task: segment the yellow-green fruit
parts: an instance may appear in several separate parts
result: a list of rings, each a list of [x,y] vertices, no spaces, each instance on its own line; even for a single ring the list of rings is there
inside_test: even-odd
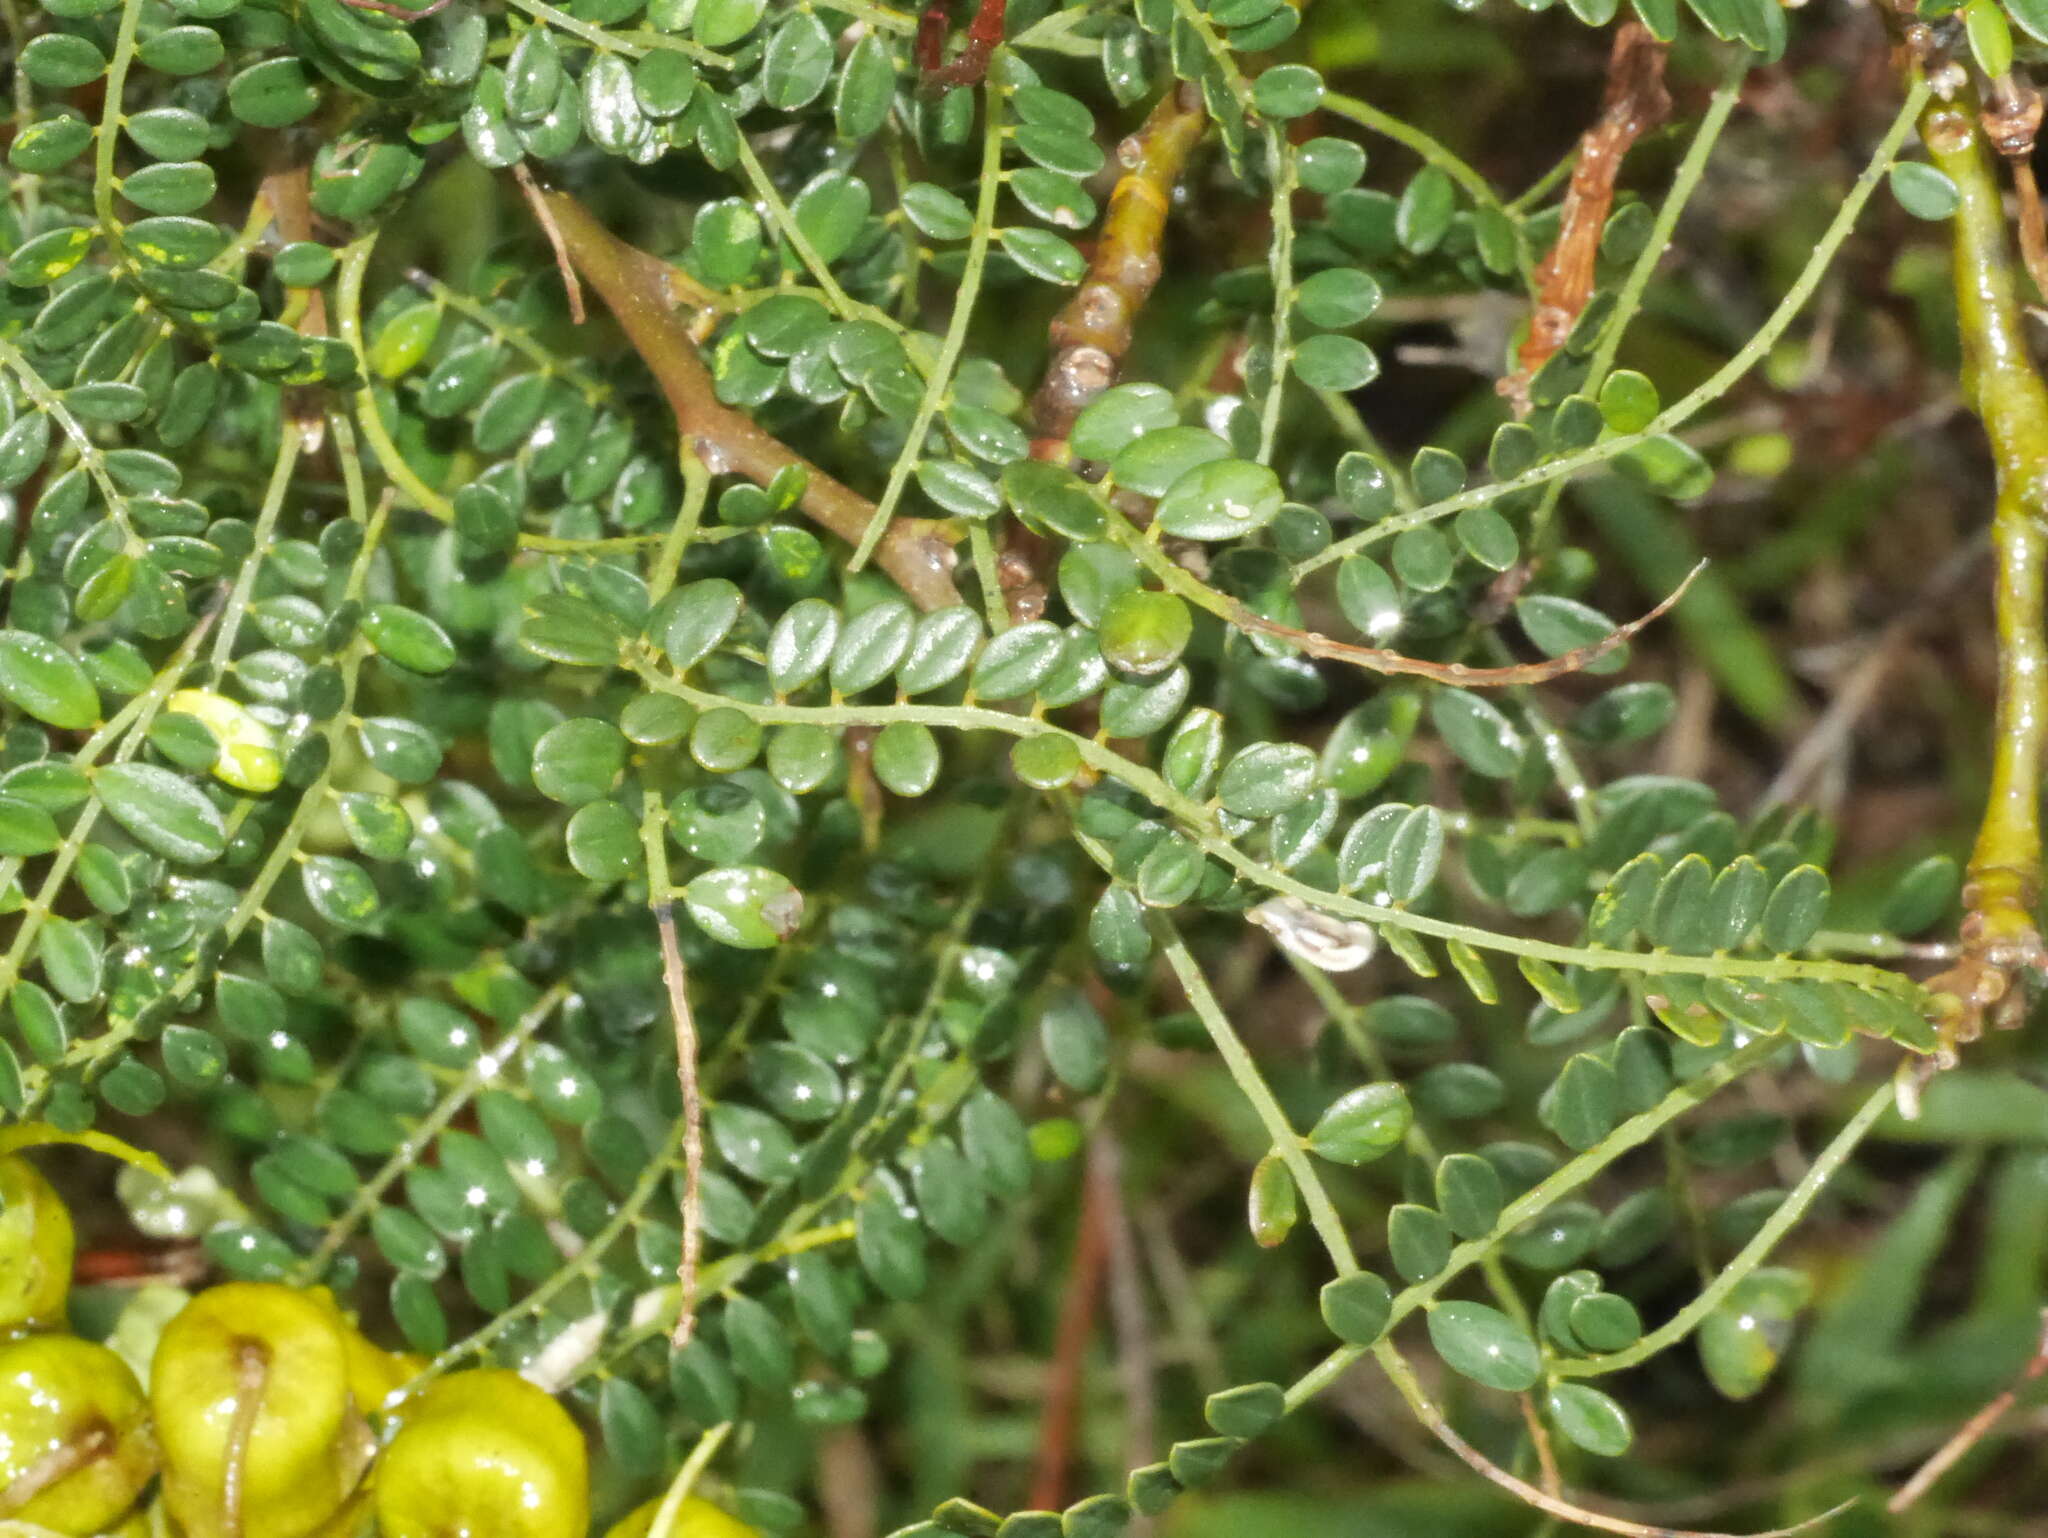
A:
[[[10,1518],[66,1535],[96,1534],[113,1525],[136,1500],[156,1467],[144,1395],[127,1365],[108,1348],[66,1335],[35,1335],[0,1344],[0,1519]]]
[[[426,1360],[416,1355],[386,1352],[367,1339],[326,1288],[312,1288],[311,1295],[327,1304],[334,1312],[340,1326],[347,1363],[347,1384],[356,1409],[366,1415],[379,1411],[389,1397],[426,1368]]]
[[[72,1266],[74,1247],[73,1229],[67,1210],[53,1188],[29,1162],[17,1156],[0,1157],[0,1333],[23,1328],[50,1327],[61,1322]]]
[[[667,1538],[760,1538],[759,1532],[707,1500],[692,1496],[683,1501]],[[657,1497],[632,1511],[607,1531],[605,1538],[650,1538],[655,1518],[663,1503],[663,1498]]]
[[[587,1455],[583,1439],[570,1417],[546,1393],[510,1371],[480,1369],[436,1380],[399,1410],[400,1429],[378,1459],[374,1479],[380,1538],[583,1538],[588,1524]]]
[[[150,1398],[164,1452],[164,1503],[189,1538],[302,1538],[334,1515],[359,1475],[368,1453],[367,1430],[351,1399],[343,1321],[323,1295],[270,1284],[229,1282],[198,1294],[164,1329],[152,1363]],[[231,1465],[238,1465],[239,1480],[230,1482]]]

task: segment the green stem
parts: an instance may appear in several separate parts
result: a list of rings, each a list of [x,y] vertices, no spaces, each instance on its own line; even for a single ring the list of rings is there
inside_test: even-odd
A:
[[[324,1230],[319,1245],[290,1273],[290,1285],[305,1286],[318,1279],[353,1231],[377,1208],[384,1191],[419,1163],[431,1143],[465,1106],[500,1075],[514,1054],[568,996],[569,984],[558,981],[515,1024],[502,1040],[477,1058],[450,1091],[411,1130],[373,1176],[360,1187],[347,1208]]]
[[[1218,832],[1211,809],[1178,793],[1159,774],[1118,754],[1106,744],[1038,718],[981,706],[920,705],[911,703],[810,706],[751,701],[702,690],[662,672],[645,656],[628,656],[627,663],[651,688],[680,697],[703,711],[726,706],[763,725],[814,724],[834,728],[908,721],[957,730],[989,730],[1017,737],[1060,737],[1070,742],[1084,763],[1130,787],[1177,819],[1185,832],[1207,851],[1260,887],[1298,898],[1324,911],[1443,940],[1461,940],[1473,947],[1573,966],[1640,974],[1769,979],[1802,977],[1851,983],[1861,987],[1917,997],[1918,985],[1894,972],[1850,963],[1720,955],[1698,956],[1563,945],[1452,922],[1400,908],[1385,907],[1312,886],[1249,855]]]
[[[62,894],[71,869],[97,821],[103,804],[97,798],[85,804],[52,857],[36,896],[26,904],[5,957],[0,959],[0,996],[14,985],[42,928]],[[194,662],[209,626],[203,618],[187,635],[176,652],[137,701],[137,708],[122,715],[130,723],[110,762],[129,762],[147,741],[148,731],[162,706]],[[104,728],[71,759],[74,768],[90,772],[108,737]],[[11,881],[21,865],[18,858],[0,870],[0,887]],[[33,1102],[41,1070],[33,1065],[26,1071]]]
[[[1922,118],[1921,133],[1933,163],[1953,181],[1960,199],[1955,216],[1955,285],[1966,367],[1965,386],[1989,437],[1998,478],[1993,527],[1999,676],[1991,789],[1968,871],[1966,943],[1995,967],[2036,960],[2041,950],[2033,913],[2040,896],[2042,853],[2039,794],[2048,718],[2048,640],[2044,640],[2043,586],[2048,550],[2048,393],[2031,357],[2011,259],[2003,201],[1993,157],[1976,118],[1974,98],[1966,95],[1954,103],[1933,103]]]
[[[1647,240],[1618,292],[1616,306],[1596,345],[1583,391],[1593,395],[1610,369],[1627,328],[1674,235],[1678,223],[1698,187],[1712,153],[1738,101],[1755,56],[1742,49],[1721,86],[1713,94],[1662,201]]]
[[[949,323],[936,361],[929,374],[903,449],[897,456],[884,489],[846,569],[855,574],[865,566],[882,537],[915,465],[922,459],[931,425],[947,396],[975,311],[997,215],[997,198],[1002,186],[1003,104],[1008,92],[995,78],[1002,66],[1002,49],[992,61],[985,90],[983,155],[974,225],[964,261]]]
[[[302,444],[302,435],[287,425],[280,430],[278,453],[254,529],[252,548],[239,571],[219,621],[208,667],[217,682],[232,659],[234,644],[256,580],[270,546]]]
[[[756,156],[745,135],[736,132],[735,139],[739,162],[756,196],[767,210],[778,232],[789,244],[816,283],[830,305],[844,320],[872,312],[872,307],[854,304],[795,219]]]
[[[59,394],[53,392],[23,354],[4,338],[0,338],[0,363],[16,374],[28,399],[58,425],[101,494],[110,515],[125,536],[124,555],[139,556],[144,550],[128,518],[127,502],[106,468],[105,457]]]
[[[1575,454],[1540,464],[1503,482],[1479,486],[1379,522],[1294,565],[1296,583],[1321,568],[1412,528],[1575,474],[1618,457],[1656,437],[1673,432],[1726,393],[1742,377],[1765,358],[1810,299],[1911,130],[1929,95],[1926,85],[1916,81],[1898,115],[1820,238],[1802,271],[1766,321],[1719,370],[1639,432],[1609,437]]]
[[[681,1510],[696,1482],[733,1429],[733,1422],[727,1421],[714,1426],[702,1434],[680,1467],[655,1514],[646,1538],[681,1538],[679,1527]]]
[[[579,364],[557,354],[535,339],[528,329],[509,325],[485,304],[421,270],[415,268],[407,273],[408,280],[439,304],[451,309],[494,337],[498,342],[528,357],[543,373],[568,380],[593,407],[612,400],[615,393],[609,384],[593,376]]]
[[[98,223],[124,261],[128,260],[121,224],[114,212],[116,179],[114,165],[120,139],[126,76],[134,57],[142,0],[125,0],[105,80],[105,96],[95,149],[94,211]]]
[[[674,586],[683,558],[699,530],[702,513],[708,498],[710,474],[692,441],[686,435],[678,441],[678,460],[683,482],[683,497],[676,519],[657,554],[648,589],[650,607],[660,601]]]
[[[1262,411],[1257,462],[1270,465],[1277,440],[1290,363],[1291,343],[1290,318],[1295,300],[1293,268],[1294,228],[1293,201],[1297,186],[1297,161],[1292,147],[1278,127],[1269,128],[1266,137],[1273,161],[1271,214],[1273,225],[1272,267],[1275,292],[1268,365],[1270,377]]]
[[[1000,584],[1000,572],[993,537],[986,523],[977,522],[969,527],[968,538],[971,558],[991,634],[1000,634],[1009,627],[1010,620],[1007,606]]]
[[[1173,925],[1162,913],[1148,915],[1153,934],[1189,1002],[1207,1030],[1236,1086],[1253,1108],[1302,1195],[1311,1221],[1340,1276],[1358,1271],[1358,1261],[1340,1217],[1304,1145],[1301,1135],[1294,1129],[1249,1052],[1216,999],[1203,974]]]
[[[1698,1295],[1664,1325],[1623,1350],[1582,1359],[1567,1359],[1554,1362],[1551,1370],[1560,1377],[1596,1377],[1630,1368],[1684,1339],[1764,1260],[1805,1214],[1879,1118],[1893,1103],[1896,1088],[1889,1080],[1871,1095],[1817,1158],[1796,1187],[1782,1200],[1756,1234]]]
[[[680,37],[665,33],[643,31],[634,34],[631,40],[603,27],[584,21],[541,0],[510,0],[514,7],[602,52],[618,53],[634,59],[659,49],[680,52],[698,62],[729,69],[732,63],[722,54]]]
[[[1644,293],[1671,242],[1678,222],[1700,183],[1711,154],[1737,104],[1753,58],[1745,49],[1731,68],[1729,76],[1715,92],[1690,141],[1656,217],[1647,240],[1618,292],[1615,308],[1597,344],[1581,392],[1595,397],[1613,364],[1628,327],[1640,307]],[[1563,486],[1561,482],[1552,482],[1532,518],[1530,545],[1541,550]]]
[[[412,504],[440,522],[453,525],[455,514],[451,499],[426,483],[405,458],[386,425],[372,389],[367,382],[355,392],[356,417],[363,435],[388,479]],[[362,325],[363,284],[378,235],[373,229],[343,249],[336,289],[336,318],[340,336],[359,357],[367,357]],[[520,547],[553,553],[598,553],[614,550],[636,550],[656,541],[660,536],[636,535],[587,540],[574,540],[522,532],[518,537]]]
[[[1765,1037],[1735,1051],[1665,1096],[1657,1105],[1620,1124],[1599,1143],[1572,1158],[1523,1195],[1507,1205],[1490,1233],[1455,1247],[1445,1268],[1435,1276],[1409,1287],[1394,1298],[1388,1326],[1389,1332],[1432,1300],[1453,1279],[1494,1252],[1521,1228],[1620,1158],[1653,1137],[1663,1127],[1781,1049],[1783,1042]],[[1287,1389],[1288,1409],[1298,1408],[1372,1349],[1348,1344],[1332,1352]]]
[[[1402,145],[1453,179],[1478,205],[1515,217],[1500,201],[1490,184],[1472,167],[1432,136],[1360,99],[1336,92],[1326,92],[1321,103],[1323,109]]]

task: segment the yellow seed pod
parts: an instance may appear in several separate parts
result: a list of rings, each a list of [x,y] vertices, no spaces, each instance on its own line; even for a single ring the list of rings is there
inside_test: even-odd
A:
[[[143,1393],[128,1365],[107,1348],[69,1335],[28,1335],[0,1345],[0,1520],[11,1519],[64,1535],[96,1534],[113,1525],[133,1505],[157,1466]]]
[[[691,1495],[682,1502],[675,1521],[666,1538],[761,1538],[758,1530],[742,1522],[708,1500]],[[605,1538],[649,1538],[664,1498],[658,1497],[636,1508],[607,1531]]]
[[[166,712],[193,716],[206,725],[220,746],[212,771],[215,777],[231,787],[257,795],[275,789],[282,780],[282,761],[273,731],[238,702],[213,691],[190,689],[174,692],[165,703]]]
[[[341,1328],[347,1364],[347,1384],[356,1408],[366,1416],[381,1409],[388,1398],[427,1367],[426,1359],[417,1355],[387,1352],[375,1345],[362,1333],[351,1316],[344,1312],[328,1288],[316,1287],[308,1291],[333,1309]]]
[[[387,1352],[372,1343],[352,1326],[345,1330],[344,1340],[347,1357],[349,1389],[358,1409],[366,1415],[379,1411],[390,1397],[426,1367],[426,1359],[415,1355]]]
[[[588,1471],[585,1444],[573,1421],[550,1396],[513,1372],[480,1369],[435,1380],[399,1410],[400,1428],[379,1458],[374,1473],[374,1500],[381,1538],[583,1538],[588,1525]]]
[[[0,1332],[60,1325],[71,1273],[74,1249],[73,1230],[68,1211],[55,1191],[34,1166],[19,1156],[0,1157]]]
[[[188,1538],[303,1538],[335,1515],[360,1473],[370,1451],[367,1429],[351,1398],[343,1323],[331,1300],[276,1284],[227,1283],[200,1293],[166,1325],[153,1358],[149,1395],[164,1453],[164,1503]]]

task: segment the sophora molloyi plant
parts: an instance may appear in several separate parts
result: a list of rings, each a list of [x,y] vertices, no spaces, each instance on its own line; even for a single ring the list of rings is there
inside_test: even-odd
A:
[[[1389,24],[1608,53],[1604,91],[1576,91],[1572,155],[1513,194],[1344,77],[1337,0],[982,0],[970,16],[837,0],[0,0],[13,88],[0,303],[0,506],[7,514],[0,755],[0,1138],[120,1208],[75,1213],[23,1156],[0,1163],[0,1528],[123,1535],[727,1534],[864,1527],[811,1466],[856,1425],[883,1437],[904,1408],[903,1364],[1062,1228],[1051,1200],[1085,1166],[1068,1332],[1029,1491],[1015,1447],[931,1464],[878,1504],[920,1538],[1108,1538],[1226,1473],[1247,1443],[1371,1367],[1430,1439],[1551,1519],[1646,1535],[1673,1529],[1575,1495],[1632,1447],[1632,1412],[1600,1382],[1694,1340],[1714,1393],[1745,1401],[1770,1380],[1814,1289],[1778,1252],[1903,1095],[1910,1111],[1989,1018],[2016,1025],[2038,966],[2042,508],[2048,417],[2009,247],[2048,277],[2031,168],[2042,0],[1940,0],[1795,20],[1774,0],[1581,0]],[[1659,529],[1715,486],[1713,414],[1813,321],[1814,301],[1892,200],[1951,231],[1966,383],[1994,448],[2001,684],[1989,814],[1963,884],[1944,856],[1895,877],[1881,925],[1830,921],[1829,827],[1651,767],[1678,697],[1631,663],[1665,614],[1727,619],[1732,590]],[[1140,1117],[1229,1156],[1245,1244],[1212,1264],[1269,1277],[1314,1326],[1252,1352],[1290,1382],[1196,1377],[1208,1424],[1095,1436],[1073,1472],[1073,1373],[1104,1266],[1121,1266],[1122,1331],[1143,1323],[1115,1151]],[[1713,360],[1664,383],[1619,363],[1725,138],[1799,32],[1872,61],[1888,95],[1794,269]],[[1502,383],[1411,453],[1385,447],[1399,309],[1485,295],[1515,314],[1487,363]],[[1885,1266],[1920,1273],[1975,1164],[1946,1164],[1881,1241]],[[1626,624],[1596,608],[1586,517],[1657,586]],[[1150,1300],[1200,1337],[1229,1336],[1228,1310],[1172,1264]],[[1862,1080],[1818,1155],[1757,1173],[1796,1117]],[[1816,1329],[1816,1361],[1905,1325],[1836,1303]],[[1230,1098],[1162,1095],[1161,1055],[1229,1084]],[[1313,1049],[1273,1028],[1277,997],[1314,1001]],[[1743,1172],[1709,1205],[1690,1192],[1699,1171]],[[2040,1215],[2015,1174],[1999,1210]],[[1051,1333],[1020,1305],[1010,1340]]]

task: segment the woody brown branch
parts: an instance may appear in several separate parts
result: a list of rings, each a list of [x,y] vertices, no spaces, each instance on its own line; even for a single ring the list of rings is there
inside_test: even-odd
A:
[[[541,196],[574,268],[601,297],[660,386],[679,427],[708,465],[737,472],[765,488],[782,469],[799,466],[807,476],[799,505],[814,523],[855,544],[876,512],[872,502],[809,463],[744,414],[720,403],[684,316],[671,306],[669,265],[614,235],[575,198],[559,190],[543,190]],[[920,609],[931,610],[961,602],[951,579],[954,557],[951,547],[915,521],[897,520],[875,549],[877,561]]]
[[[1641,23],[1631,20],[1616,30],[1600,119],[1584,134],[1564,202],[1557,240],[1536,271],[1537,293],[1527,335],[1519,350],[1517,370],[1497,386],[1521,417],[1530,411],[1529,386],[1536,372],[1561,348],[1593,292],[1596,259],[1624,157],[1639,137],[1665,120],[1672,106],[1663,80],[1667,49]]]

